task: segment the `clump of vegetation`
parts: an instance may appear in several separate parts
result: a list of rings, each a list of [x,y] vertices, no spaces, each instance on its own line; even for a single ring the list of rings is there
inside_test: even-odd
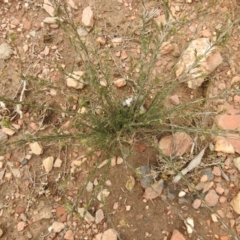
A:
[[[212,129],[213,116],[217,113],[209,110],[209,103],[213,99],[206,94],[209,82],[205,82],[205,90],[197,92],[194,97],[190,98],[190,91],[187,87],[187,74],[183,74],[177,79],[175,74],[179,60],[182,56],[180,49],[174,49],[177,51],[171,60],[171,65],[165,64],[164,68],[158,68],[158,62],[164,63],[167,46],[173,47],[177,45],[173,38],[178,34],[183,35],[185,26],[191,21],[186,16],[177,21],[171,12],[167,1],[163,1],[163,6],[166,18],[164,23],[158,24],[154,21],[156,8],[148,12],[143,8],[142,21],[137,25],[137,29],[131,29],[129,34],[134,40],[137,31],[137,38],[140,42],[137,48],[138,56],[128,55],[128,68],[123,69],[113,57],[113,52],[120,51],[128,45],[127,40],[122,37],[121,42],[116,45],[108,38],[103,46],[96,41],[100,36],[103,40],[103,33],[99,32],[97,25],[84,39],[79,35],[78,26],[64,3],[55,3],[58,22],[68,39],[71,47],[71,66],[65,66],[56,60],[55,65],[64,77],[59,85],[40,77],[33,76],[29,73],[21,74],[25,81],[36,90],[33,94],[40,95],[46,90],[53,89],[60,92],[65,97],[67,102],[72,108],[64,106],[54,106],[32,102],[25,101],[22,95],[23,91],[20,95],[20,101],[0,97],[2,102],[18,106],[18,112],[34,111],[41,114],[41,127],[48,123],[47,119],[52,114],[61,114],[68,117],[71,132],[65,132],[61,122],[56,126],[53,133],[35,135],[27,132],[19,140],[1,144],[2,150],[17,143],[24,145],[29,142],[42,141],[50,142],[58,141],[61,148],[76,143],[88,150],[93,158],[96,151],[101,151],[102,157],[96,158],[98,162],[93,166],[86,182],[79,192],[78,197],[74,200],[74,204],[67,202],[69,211],[73,212],[89,181],[94,175],[99,164],[106,158],[110,159],[114,155],[120,153],[129,168],[128,157],[132,155],[132,146],[134,142],[142,140],[146,141],[154,147],[158,155],[163,155],[158,147],[158,141],[162,136],[180,131],[189,133],[193,138],[197,139],[197,145],[206,147],[205,140],[214,135],[223,135],[224,131],[220,129]],[[65,93],[66,85],[66,78],[72,75],[74,71],[82,71],[81,79],[77,79],[82,85],[81,89],[71,89],[71,93]],[[216,41],[211,48],[224,45],[228,38],[228,32],[236,22],[226,27],[226,31],[218,32]],[[169,97],[179,91],[185,91],[186,99],[176,105],[169,102]],[[171,160],[163,156],[163,163],[176,172],[179,172],[176,166]],[[105,180],[110,164],[110,160],[100,183],[95,189],[95,194],[100,191]],[[58,191],[66,191],[67,182],[73,175],[69,175],[58,186]],[[10,119],[6,117],[1,119],[3,127],[10,127]],[[191,67],[196,67],[200,63],[204,56],[197,56],[196,50],[196,60]],[[125,82],[123,87],[118,87],[115,83],[116,79],[121,79]],[[88,209],[95,195],[93,195],[84,209]],[[11,34],[10,38],[13,43],[17,39]],[[183,176],[188,185],[192,187],[187,178]],[[136,169],[132,169],[138,177],[139,173]],[[230,93],[225,91],[221,94],[225,96]],[[199,19],[205,15],[198,14]],[[182,51],[188,47],[187,43]]]

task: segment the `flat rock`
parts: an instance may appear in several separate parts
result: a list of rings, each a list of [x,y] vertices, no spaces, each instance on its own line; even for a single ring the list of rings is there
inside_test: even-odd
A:
[[[104,214],[102,209],[98,209],[95,214],[95,223],[98,224],[104,219]]]
[[[236,213],[240,214],[240,191],[232,200],[230,203]]]
[[[67,230],[64,236],[64,239],[67,240],[74,240],[74,235],[72,230]]]
[[[19,223],[18,221],[17,227],[17,231],[19,232],[24,230],[22,229],[24,229],[26,225],[25,222],[21,221]]]
[[[43,147],[37,142],[32,142],[34,143],[30,143],[30,147],[33,154],[37,155],[41,155],[43,152]]]
[[[50,228],[54,233],[58,233],[62,231],[64,229],[65,225],[61,222],[53,222],[52,226]]]
[[[93,12],[90,6],[86,7],[83,11],[82,16],[82,22],[83,24],[87,29],[88,30],[92,29],[93,25]]]
[[[88,211],[83,208],[78,208],[78,212],[82,218],[84,218],[85,221],[89,223],[92,222],[96,221],[95,220],[95,219]]]
[[[102,192],[101,190],[97,196],[97,198],[100,202],[104,202],[107,197],[108,197],[110,193],[108,189],[103,189]]]
[[[171,237],[171,240],[185,240],[185,237],[176,229],[174,229]]]
[[[109,229],[107,230],[102,233],[97,234],[94,239],[95,240],[117,240],[117,235],[118,237],[117,231],[114,229]]]
[[[119,165],[123,163],[124,161],[122,157],[118,156],[117,158],[117,162],[115,162]]]
[[[13,53],[13,51],[10,45],[6,43],[2,43],[0,46],[0,59],[6,60],[10,58]]]
[[[38,220],[45,219],[49,219],[53,217],[52,212],[52,208],[50,207],[43,207],[37,214],[33,216],[32,221],[33,222],[40,221]]]
[[[54,161],[54,158],[53,157],[49,157],[43,160],[43,166],[46,172],[47,173],[48,173],[52,170]]]
[[[2,132],[10,136],[14,135],[15,133],[15,131],[9,128],[5,127],[3,127],[2,130]]]
[[[164,182],[161,178],[160,180],[145,189],[144,195],[143,197],[148,200],[151,200],[156,198],[161,195],[161,194],[163,190],[164,184]]]
[[[65,208],[61,206],[60,206],[56,208],[56,216],[58,217],[58,221],[62,222],[66,222],[68,213],[66,209],[67,208]]]
[[[239,134],[231,133],[227,133],[228,130],[236,131],[240,131],[240,114],[239,116],[240,109],[236,109],[231,106],[227,104],[221,106],[221,109],[224,110],[224,113],[220,115],[216,116],[215,121],[216,125],[221,129],[226,130],[226,135],[225,133],[224,139],[232,145],[227,148],[228,153],[233,153],[232,149],[232,146],[233,147],[236,152],[240,154],[240,145]]]
[[[43,7],[43,8],[50,16],[54,16],[54,9],[50,1],[48,0],[44,0]]]
[[[74,72],[68,75],[66,79],[66,83],[68,87],[71,87],[77,89],[83,89],[85,85],[82,79],[82,77],[84,73],[85,72],[79,71],[74,71]]]
[[[62,160],[58,158],[57,158],[54,163],[53,167],[57,168],[61,167],[62,163]]]
[[[206,203],[207,201],[208,206],[213,207],[211,206],[215,206],[218,202],[219,197],[215,191],[216,190],[211,190],[206,194],[205,199]]]
[[[116,87],[120,88],[126,85],[126,80],[123,78],[119,78],[121,79],[118,79],[113,82]]]
[[[221,64],[223,60],[219,52],[216,52],[214,47],[212,47],[211,41],[207,38],[199,38],[192,41],[182,55],[180,60],[176,66],[176,76],[179,80],[184,74],[184,79],[187,79],[188,87],[192,89],[196,89],[197,87],[201,86],[204,81],[207,75],[211,73]],[[198,62],[198,64],[195,64],[197,56],[201,58]]]
[[[215,146],[214,150],[218,152],[228,153],[231,154],[235,153],[235,151],[233,145],[229,142],[229,138],[228,140],[225,138],[221,137],[217,137],[215,141]]]
[[[181,156],[187,152],[190,151],[193,141],[189,135],[183,132],[178,132],[170,136],[163,137],[159,142],[159,147],[161,151],[162,149],[163,154],[167,155],[168,156],[177,156],[177,157]]]

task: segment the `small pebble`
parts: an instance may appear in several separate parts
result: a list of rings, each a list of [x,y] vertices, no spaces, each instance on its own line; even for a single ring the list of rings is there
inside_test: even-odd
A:
[[[130,211],[131,207],[132,206],[128,205],[126,207],[126,211]]]
[[[178,195],[178,197],[184,197],[186,194],[186,192],[182,191],[180,191]]]
[[[24,165],[22,166],[27,165],[28,161],[25,157],[21,162],[21,165]]]

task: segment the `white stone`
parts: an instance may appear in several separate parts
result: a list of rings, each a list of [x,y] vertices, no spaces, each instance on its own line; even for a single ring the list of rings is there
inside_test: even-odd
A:
[[[57,233],[61,232],[64,228],[65,227],[63,223],[61,222],[53,222],[52,226],[49,228],[49,231],[53,231],[53,232]]]
[[[57,168],[61,167],[62,163],[62,160],[58,158],[57,158],[54,163],[54,167]]]
[[[37,155],[41,155],[43,152],[43,147],[37,142],[33,142],[35,143],[30,143],[30,147],[33,154]]]
[[[78,27],[77,30],[77,32],[80,37],[84,37],[88,35],[88,31],[85,29],[81,27]]]
[[[102,209],[98,209],[96,212],[95,217],[95,223],[98,224],[104,219],[104,214]]]
[[[87,29],[88,30],[90,30],[93,26],[93,12],[90,6],[86,7],[83,11],[82,18],[82,22]]]
[[[89,181],[86,186],[86,190],[89,192],[92,192],[93,188],[93,183],[90,181]]]
[[[218,222],[217,215],[215,214],[211,214],[212,221],[214,222]]]
[[[180,191],[178,195],[180,197],[184,197],[186,194],[186,192],[182,191]]]
[[[103,189],[102,192],[101,190],[97,196],[97,198],[101,203],[103,201],[104,202],[107,197],[108,197],[110,193],[108,189]]]
[[[123,163],[123,158],[121,157],[117,157],[117,164],[119,165]]]
[[[83,89],[85,85],[82,79],[82,77],[84,73],[85,72],[80,71],[76,71],[74,72],[68,76],[67,75],[66,82],[68,87],[71,87],[77,89]]]
[[[212,44],[208,38],[199,38],[192,41],[182,55],[180,60],[176,66],[176,77],[181,80],[181,76],[184,76],[184,82],[187,78],[188,87],[194,89],[195,89],[201,85],[208,74],[212,73],[222,62],[223,60],[219,52],[216,52]],[[196,57],[200,59],[198,60],[196,58]],[[197,60],[197,64],[196,65],[196,60]]]
[[[188,234],[192,234],[194,226],[194,222],[193,218],[189,217],[186,219],[185,226],[186,224]]]
[[[83,208],[78,208],[78,212],[82,218],[85,218],[83,219],[89,223],[94,221],[95,219],[88,211]]]
[[[43,160],[43,166],[46,172],[47,173],[48,173],[52,170],[53,166],[54,158],[53,157],[49,157]]]
[[[0,59],[2,59],[6,60],[10,58],[13,53],[13,50],[12,50],[10,45],[6,43],[2,43],[0,46]]]
[[[125,207],[126,211],[130,211],[131,210],[131,206],[129,205],[128,205]]]

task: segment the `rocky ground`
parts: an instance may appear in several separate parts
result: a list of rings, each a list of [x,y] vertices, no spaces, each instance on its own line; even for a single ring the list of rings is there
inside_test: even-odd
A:
[[[240,152],[240,142],[239,138],[240,120],[239,64],[240,60],[239,41],[239,7],[236,1],[212,1],[176,0],[169,3],[172,20],[178,21],[187,19],[183,29],[163,44],[161,51],[163,57],[156,62],[155,74],[165,74],[172,70],[177,59],[185,52],[178,64],[176,74],[178,78],[184,73],[186,65],[195,61],[195,47],[205,52],[209,40],[216,42],[222,34],[221,44],[198,66],[210,79],[207,87],[202,83],[204,79],[193,71],[188,71],[186,83],[167,99],[169,105],[178,105],[201,96],[206,97],[205,110],[218,114],[207,123],[210,128],[215,127],[222,130],[233,130],[225,136],[210,139],[199,146],[193,137],[185,133],[162,137],[157,143],[166,156],[176,155],[182,170],[187,167],[189,161],[194,160],[194,169],[185,174],[193,189],[184,181],[177,178],[172,170],[164,165],[164,161],[158,158],[155,150],[150,144],[137,140],[132,146],[133,155],[127,165],[121,154],[105,160],[96,169],[95,173],[91,172],[97,160],[104,156],[104,152],[96,151],[92,157],[76,140],[64,145],[60,140],[37,141],[22,145],[12,145],[5,148],[9,142],[23,139],[28,133],[36,137],[49,135],[59,129],[68,135],[76,133],[70,124],[74,111],[84,111],[78,104],[78,97],[84,87],[84,83],[74,81],[74,75],[82,76],[81,68],[82,62],[75,57],[73,49],[66,34],[55,17],[57,10],[55,5],[49,1],[27,1],[1,0],[0,5],[0,118],[1,122],[0,137],[0,239],[89,239],[122,240],[155,239],[218,239],[223,240],[238,239],[240,232],[240,194],[239,190]],[[131,84],[126,77],[130,70],[130,57],[138,58],[140,53],[140,36],[143,5],[139,0],[96,0],[86,1],[66,0],[66,6],[76,24],[78,35],[88,43],[92,43],[99,50],[111,47],[111,57],[121,74],[115,77],[113,84],[120,92]],[[151,20],[158,24],[166,24],[166,15],[162,1],[143,1],[145,10],[154,13]],[[128,164],[136,169],[142,166],[148,173],[161,174],[161,178],[149,178],[151,188],[143,178],[139,178],[128,168]],[[61,111],[55,112],[40,106],[52,106]],[[185,46],[190,39],[196,39],[193,45]],[[106,86],[106,82],[100,78],[100,85]],[[70,72],[66,78],[64,71]],[[80,194],[83,187],[85,194]]]

